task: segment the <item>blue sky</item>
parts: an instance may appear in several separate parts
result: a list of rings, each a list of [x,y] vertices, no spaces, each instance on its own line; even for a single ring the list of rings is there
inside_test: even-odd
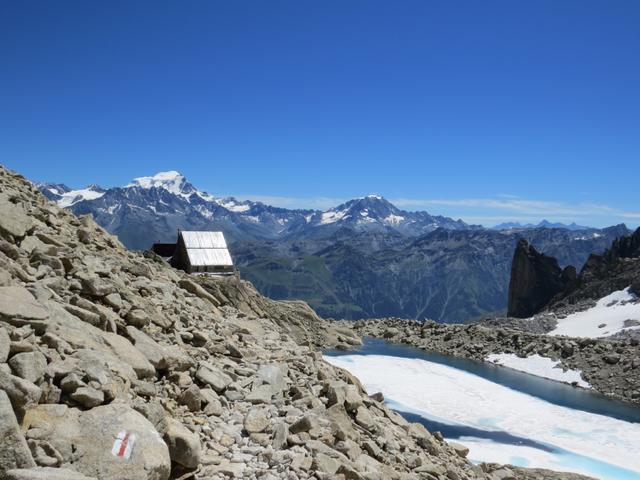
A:
[[[126,184],[131,178],[175,168],[208,192],[269,200],[285,206],[326,206],[340,200],[377,192],[409,209],[422,209],[489,225],[504,220],[536,221],[545,218],[600,226],[615,223],[640,224],[640,190],[638,186],[640,146],[640,2],[571,0],[505,1],[375,1],[159,1],[24,1],[0,1],[0,162],[35,180],[51,180],[79,187],[93,182],[108,186]]]

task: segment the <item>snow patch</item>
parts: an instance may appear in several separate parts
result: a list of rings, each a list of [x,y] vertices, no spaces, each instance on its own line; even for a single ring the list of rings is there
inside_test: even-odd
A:
[[[406,219],[402,216],[397,215],[393,214],[391,214],[385,218],[383,222],[394,225],[398,225]]]
[[[196,191],[195,193],[201,198],[206,201],[209,202],[216,202],[216,198],[206,192]]]
[[[85,188],[87,189],[73,190],[62,194],[62,198],[57,201],[57,206],[64,208],[69,207],[81,201],[86,200],[94,200],[99,198],[103,196],[105,192],[99,192],[94,190],[90,188]]]
[[[218,202],[221,206],[230,211],[237,213],[241,213],[250,210],[251,206],[247,204],[242,204],[238,202],[233,199],[226,199]]]
[[[580,241],[584,241],[588,240],[595,239],[602,237],[603,235],[599,233],[595,232],[594,232],[590,235],[584,235],[576,237],[574,237],[574,240]]]
[[[610,336],[625,330],[640,328],[640,325],[625,326],[627,320],[640,322],[640,299],[626,288],[615,292],[599,300],[595,306],[584,311],[572,314],[563,319],[558,319],[558,326],[548,334],[551,335],[564,335],[568,336],[594,338]]]
[[[339,211],[330,210],[322,213],[320,223],[324,225],[334,223],[344,218],[347,213],[347,210],[343,210]]]
[[[204,206],[202,205],[197,205],[195,208],[202,216],[210,220],[214,217],[214,216],[213,212]]]
[[[571,370],[564,371],[559,361],[554,361],[549,358],[541,356],[537,354],[523,358],[514,354],[504,353],[499,354],[492,354],[486,357],[487,361],[516,370],[537,376],[569,384],[576,384],[587,389],[592,388],[590,384],[581,378],[581,371]]]

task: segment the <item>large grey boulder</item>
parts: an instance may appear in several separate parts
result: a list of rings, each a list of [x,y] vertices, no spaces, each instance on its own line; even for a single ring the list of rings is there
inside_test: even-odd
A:
[[[276,394],[283,391],[285,389],[287,381],[288,368],[286,364],[282,363],[274,363],[272,364],[266,364],[260,366],[257,372],[257,377],[265,384],[271,386],[272,393]]]
[[[372,431],[374,430],[376,426],[374,418],[370,412],[366,407],[362,406],[357,409],[355,419],[356,423],[367,430]]]
[[[117,292],[115,286],[96,275],[84,273],[80,275],[77,275],[81,282],[83,292],[96,297],[103,297]]]
[[[184,289],[200,298],[204,299],[212,304],[216,307],[220,306],[220,302],[208,292],[201,286],[194,282],[186,278],[179,281],[179,286]]]
[[[140,351],[133,346],[131,342],[124,337],[113,333],[105,332],[73,316],[54,302],[45,303],[51,314],[50,324],[47,333],[55,335],[69,344],[72,348],[90,350],[101,356],[107,362],[114,364],[127,364],[135,373],[134,378],[149,378],[155,376],[155,368]]]
[[[26,435],[30,442],[48,442],[61,456],[63,460],[61,467],[70,468],[90,477],[95,477],[100,480],[122,479],[133,480],[165,480],[169,477],[171,460],[167,446],[152,424],[139,413],[124,404],[113,403],[83,412],[74,408],[69,408],[64,405],[39,405],[26,413],[23,424],[27,429]]]
[[[149,336],[137,328],[132,326],[127,326],[127,334],[132,341],[136,349],[138,349],[153,366],[158,369],[165,369],[167,366],[166,355],[163,347],[158,344]]]
[[[96,480],[96,477],[88,477],[80,473],[73,470],[61,468],[41,467],[35,467],[37,468],[21,469],[16,469],[8,471],[6,475],[6,480]]]
[[[30,405],[38,403],[42,394],[42,390],[32,383],[19,377],[10,374],[0,369],[0,391],[4,391],[10,399],[14,409],[21,411],[24,408]]]
[[[160,403],[156,401],[146,402],[138,400],[133,404],[133,408],[144,416],[149,421],[150,421],[161,436],[165,435],[168,429],[167,417],[165,411]]]
[[[46,310],[34,297],[28,290],[20,286],[6,286],[0,288],[0,319],[16,326],[31,325],[34,329],[42,331],[49,316]]]
[[[35,467],[35,463],[32,456],[26,441],[20,429],[11,404],[7,395],[4,391],[0,390],[0,478],[3,478],[7,471],[17,468],[26,468]]]
[[[269,425],[269,421],[267,417],[266,412],[263,408],[255,407],[250,409],[244,419],[243,424],[244,429],[249,433],[259,433],[264,431]]]
[[[210,386],[218,393],[222,393],[232,381],[232,379],[220,369],[208,363],[203,362],[196,373],[196,378],[205,384]]]
[[[195,361],[189,356],[187,352],[178,345],[172,345],[168,346],[163,346],[163,354],[165,358],[166,368],[170,370],[180,371],[184,371],[189,369],[195,365]]]
[[[149,324],[150,320],[148,314],[144,310],[140,309],[133,309],[128,312],[125,318],[128,324],[137,328],[141,328]]]
[[[95,389],[91,387],[79,387],[71,394],[71,398],[78,403],[84,407],[88,408],[92,408],[102,404],[104,401],[104,394],[102,391]]]
[[[453,448],[457,455],[463,458],[466,458],[469,452],[469,448],[459,443],[455,442],[449,442],[449,446]]]
[[[34,224],[32,218],[27,215],[23,208],[9,201],[8,197],[3,194],[0,197],[0,234],[6,237],[8,235],[19,238],[24,237],[28,231],[32,228]]]
[[[140,351],[135,348],[127,339],[117,334],[104,332],[102,336],[104,342],[118,358],[120,358],[129,363],[139,378],[146,378],[153,377],[156,372],[153,366]]]
[[[201,456],[201,445],[198,435],[190,431],[179,422],[173,419],[168,419],[168,428],[165,437],[169,450],[171,460],[178,464],[190,469],[196,468],[200,462]]]
[[[40,352],[23,352],[15,355],[8,361],[14,374],[19,377],[33,383],[38,383],[43,377],[45,373],[47,365],[46,357]]]

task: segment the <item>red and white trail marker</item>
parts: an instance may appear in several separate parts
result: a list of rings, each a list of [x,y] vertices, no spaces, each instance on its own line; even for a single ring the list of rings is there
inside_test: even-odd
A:
[[[136,436],[134,433],[123,430],[118,435],[114,442],[112,450],[112,454],[117,457],[127,460],[130,458],[136,440]]]

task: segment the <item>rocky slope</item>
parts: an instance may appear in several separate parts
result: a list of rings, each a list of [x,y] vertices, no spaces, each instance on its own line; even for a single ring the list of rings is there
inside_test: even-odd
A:
[[[578,476],[545,472],[525,472],[496,465],[473,466],[465,460],[465,447],[447,443],[418,424],[411,424],[385,406],[380,396],[369,397],[356,378],[325,363],[315,345],[349,347],[360,341],[350,331],[323,321],[301,302],[270,302],[241,280],[191,277],[171,269],[157,257],[130,252],[88,217],[78,218],[50,203],[22,178],[0,167],[0,433],[0,478],[15,480],[115,480],[218,479],[231,478],[264,479],[491,479],[528,478],[570,479]]]

